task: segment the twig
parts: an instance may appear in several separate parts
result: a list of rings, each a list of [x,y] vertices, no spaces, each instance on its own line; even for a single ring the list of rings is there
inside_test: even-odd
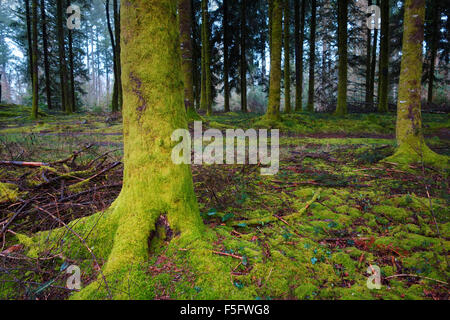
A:
[[[423,276],[421,276],[413,274],[399,274],[395,275],[389,276],[385,278],[387,280],[392,278],[403,277],[412,277],[424,279],[437,282],[445,285],[449,285],[448,284],[447,282],[435,279]]]
[[[227,253],[218,251],[213,251],[214,254],[225,256],[228,256],[236,259],[243,260],[243,257],[232,254]]]

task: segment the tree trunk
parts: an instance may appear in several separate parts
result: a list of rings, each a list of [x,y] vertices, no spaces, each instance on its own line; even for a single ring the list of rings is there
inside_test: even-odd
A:
[[[348,83],[347,74],[347,53],[347,35],[348,13],[348,0],[338,0],[338,45],[339,59],[338,82],[338,93],[337,108],[335,113],[338,115],[343,115],[347,114],[347,81]]]
[[[38,4],[38,0],[32,0],[32,113],[31,117],[36,120],[38,116],[38,105],[39,101],[38,82],[38,40],[37,19],[38,15],[37,12]]]
[[[163,1],[149,0],[135,2],[134,5],[123,5],[121,15],[123,26],[122,70],[123,74],[124,103],[122,112],[124,121],[124,169],[123,186],[120,194],[110,209],[99,217],[93,216],[83,221],[86,229],[91,221],[96,221],[95,231],[87,240],[96,242],[95,248],[97,254],[107,259],[102,271],[110,286],[114,286],[113,297],[119,299],[138,298],[145,294],[140,286],[129,287],[129,282],[140,281],[148,277],[145,265],[156,241],[177,241],[178,245],[185,247],[191,245],[202,236],[203,226],[194,192],[191,171],[188,165],[175,165],[171,158],[173,143],[170,138],[174,130],[182,128],[187,129],[186,114],[184,109],[182,76],[180,67],[179,30],[176,13],[178,0],[167,0]],[[97,281],[92,283],[75,296],[79,299],[88,299],[104,297],[106,289],[101,276]]]
[[[201,109],[206,111],[207,115],[211,115],[212,111],[212,101],[211,96],[212,92],[210,62],[209,32],[208,19],[209,21],[208,6],[208,0],[202,0],[202,82],[201,105]]]
[[[33,67],[32,46],[32,26],[30,8],[30,0],[25,0],[25,12],[26,16],[27,36],[28,51],[29,65],[29,69],[30,81],[31,87],[33,84]]]
[[[310,45],[309,62],[309,78],[308,99],[307,110],[313,113],[314,109],[315,77],[315,49],[316,27],[316,0],[311,0],[311,11],[310,40],[309,47]]]
[[[375,29],[373,39],[373,41],[371,59],[371,65],[370,72],[371,70],[370,77],[370,85],[369,90],[370,88],[369,96],[370,100],[369,101],[371,107],[375,106],[374,105],[375,82],[376,68],[377,57],[378,37],[378,29]],[[379,0],[377,0],[375,4],[379,5]]]
[[[184,83],[184,99],[186,111],[189,117],[196,115],[195,107],[193,83],[193,67],[192,63],[193,57],[191,32],[192,28],[191,17],[191,0],[179,0],[178,7],[180,30],[181,54],[181,66]]]
[[[428,92],[427,101],[432,104],[433,100],[433,92],[435,73],[435,66],[438,46],[439,38],[439,30],[440,30],[439,26],[440,18],[439,5],[439,1],[435,0],[437,1],[433,1],[433,9],[432,17],[433,15],[432,29],[431,44],[430,49],[431,53],[430,56],[428,80]]]
[[[366,107],[370,106],[372,98],[371,97],[371,87],[370,89],[371,83],[371,68],[372,40],[372,33],[370,28],[367,28],[366,33],[367,31],[366,50],[366,81],[365,85],[366,93],[365,99]],[[369,3],[370,5],[370,0]]]
[[[380,51],[379,74],[378,101],[378,111],[384,113],[388,111],[388,99],[389,77],[389,11],[389,0],[381,0],[381,30]]]
[[[240,79],[241,101],[241,112],[247,112],[247,86],[246,75],[247,71],[246,50],[245,44],[246,40],[246,19],[245,15],[246,11],[246,0],[241,0],[240,27]]]
[[[285,100],[285,113],[291,113],[290,87],[290,5],[289,0],[284,0],[284,78]]]
[[[427,147],[424,140],[422,128],[421,111],[421,97],[422,59],[422,45],[424,38],[425,0],[405,0],[405,8],[402,55],[397,112],[396,135],[398,148],[395,154],[386,160],[402,164],[406,164],[415,162],[431,164],[440,167],[448,167],[448,159],[436,154]]]
[[[67,113],[72,113],[73,109],[71,104],[71,100],[68,93],[68,86],[67,73],[65,53],[64,38],[63,15],[63,5],[62,0],[57,0],[57,35],[58,41],[59,63],[60,82],[61,88],[61,103],[63,110]]]
[[[121,40],[120,36],[121,32],[120,19],[120,8],[118,0],[113,0],[113,9],[114,21],[115,43],[115,48],[116,52],[115,56],[117,60],[116,62],[117,74],[117,95],[118,109],[121,110],[123,103],[123,90],[121,76]]]
[[[281,62],[282,40],[282,19],[283,15],[282,0],[271,0],[272,6],[271,46],[271,51],[270,55],[271,59],[270,64],[271,68],[270,73],[270,83],[269,92],[268,107],[266,116],[268,120],[275,121],[281,121],[280,112],[280,101],[281,79]]]
[[[118,73],[116,51],[116,45],[114,36],[111,24],[110,15],[110,1],[106,0],[106,5],[105,5],[107,21],[107,25],[111,43],[113,56],[113,72],[114,76],[113,91],[111,106],[111,111],[114,112],[118,112],[119,110],[118,93],[117,83],[118,85]],[[89,54],[86,55],[89,57]]]
[[[45,8],[45,0],[40,0],[40,5],[42,24],[43,51],[44,63],[45,86],[47,106],[50,111],[53,107],[51,97],[50,76],[49,61],[48,56],[47,21],[46,13]]]
[[[230,112],[230,105],[229,101],[230,97],[229,78],[229,23],[228,0],[223,0],[223,25],[224,35],[223,33],[224,41],[224,108],[225,112]]]
[[[70,86],[70,90],[69,95],[71,100],[72,110],[73,111],[77,110],[76,109],[76,101],[75,90],[74,69],[74,64],[73,45],[73,41],[72,30],[68,29],[68,42],[69,58]],[[67,0],[66,4],[68,8],[70,5],[70,0]]]
[[[302,104],[303,82],[303,48],[304,36],[305,14],[305,6],[306,0],[301,0],[295,0],[295,38],[296,72],[296,90],[295,107],[295,111],[298,112],[302,111]],[[301,1],[301,14],[300,11],[300,1]]]

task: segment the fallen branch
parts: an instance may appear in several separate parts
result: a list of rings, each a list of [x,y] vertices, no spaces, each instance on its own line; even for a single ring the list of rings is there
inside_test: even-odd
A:
[[[49,164],[41,162],[35,162],[17,161],[0,161],[0,165],[10,165],[21,166],[40,167],[45,166],[49,166]]]

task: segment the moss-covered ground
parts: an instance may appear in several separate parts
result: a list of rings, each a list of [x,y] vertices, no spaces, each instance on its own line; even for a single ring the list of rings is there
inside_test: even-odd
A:
[[[192,165],[194,183],[202,217],[206,226],[205,237],[215,260],[190,259],[196,248],[176,241],[151,243],[149,261],[141,266],[141,280],[134,277],[124,297],[152,299],[209,299],[213,298],[276,299],[448,299],[450,272],[448,258],[450,246],[450,221],[448,190],[448,163],[441,169],[415,164],[401,168],[394,163],[379,161],[395,153],[395,115],[352,115],[340,117],[324,114],[300,113],[283,117],[280,141],[280,170],[276,176],[261,176],[258,165]],[[109,115],[48,115],[37,122],[29,121],[25,113],[12,108],[0,109],[0,160],[52,162],[66,157],[86,144],[93,144],[94,153],[82,155],[76,160],[82,164],[95,160],[96,155],[111,151],[111,161],[121,159],[122,142],[120,118]],[[45,299],[70,298],[74,292],[64,289],[67,276],[64,271],[69,264],[80,265],[83,286],[96,279],[100,271],[87,253],[69,257],[59,254],[29,257],[12,233],[6,233],[1,242],[0,298],[34,298]],[[35,195],[17,181],[27,181],[34,186],[44,182],[41,171],[35,168],[0,166],[0,231],[11,216],[16,202],[32,199]],[[449,120],[447,115],[424,114],[424,134],[431,149],[441,154],[450,155]],[[222,129],[264,127],[264,122],[258,115],[230,113],[204,117],[204,126]],[[51,227],[37,223],[38,217],[20,216],[8,229],[28,235]],[[113,178],[120,182],[121,171],[120,167],[110,175],[66,191],[65,197],[102,184]],[[75,218],[90,215],[99,209],[74,198],[70,213]],[[367,288],[368,270],[376,266],[381,269],[381,290]],[[107,189],[101,196],[105,199],[101,208],[106,208],[120,191]],[[70,222],[70,215],[61,215],[61,219]],[[221,288],[220,295],[211,288]],[[204,266],[212,263],[211,272]],[[13,270],[27,270],[19,274]]]

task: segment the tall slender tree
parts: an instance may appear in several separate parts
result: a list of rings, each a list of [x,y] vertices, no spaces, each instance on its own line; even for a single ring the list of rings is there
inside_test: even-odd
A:
[[[30,77],[30,83],[32,86],[33,78],[33,67],[32,46],[32,22],[30,8],[30,0],[24,0],[25,10],[26,19],[27,35],[27,50],[28,62],[29,64],[28,69]]]
[[[268,106],[266,116],[268,120],[275,121],[281,121],[280,110],[280,102],[281,80],[281,63],[282,41],[282,23],[283,11],[282,0],[271,0],[272,9],[271,24],[271,41],[270,64],[270,80]]]
[[[388,112],[388,99],[389,77],[389,19],[390,11],[389,0],[381,0],[381,30],[380,51],[379,72],[378,95],[378,112]]]
[[[314,111],[314,105],[315,83],[315,55],[316,23],[316,18],[317,0],[311,0],[311,13],[310,34],[309,45],[310,49],[309,56],[309,78],[308,99],[307,110],[311,112]]]
[[[212,94],[211,71],[211,65],[209,39],[209,25],[208,0],[202,0],[202,28],[201,32],[202,44],[202,77],[201,108],[203,110],[209,115],[212,113]]]
[[[71,104],[71,100],[69,95],[67,73],[66,61],[65,48],[65,41],[63,21],[63,0],[57,0],[57,36],[58,42],[59,64],[60,87],[61,89],[61,105],[63,109],[66,113],[72,113],[73,109]]]
[[[305,15],[305,8],[306,0],[301,0],[295,0],[295,54],[296,76],[296,88],[295,107],[295,111],[298,112],[302,110],[302,104],[303,82],[303,47],[304,37]],[[301,13],[300,10],[300,1],[301,1]]]
[[[366,92],[365,100],[366,106],[370,106],[371,102],[371,74],[372,42],[372,32],[371,28],[367,28],[366,33],[367,31],[366,37],[367,35],[366,42],[366,73],[365,75],[366,79],[365,88]],[[372,1],[369,1],[369,6],[371,2]]]
[[[405,6],[402,56],[397,111],[396,135],[398,148],[395,154],[387,159],[390,161],[405,164],[415,162],[421,162],[444,167],[448,166],[448,159],[438,155],[429,149],[424,140],[422,128],[421,111],[421,83],[423,62],[422,59],[422,44],[424,40],[424,32],[425,0],[405,0]]]
[[[284,3],[284,76],[285,110],[286,114],[291,112],[290,86],[291,86],[290,81],[290,75],[291,77],[290,70],[290,0],[285,0]]]
[[[347,113],[347,81],[348,83],[347,74],[348,63],[347,54],[348,56],[347,47],[347,36],[348,14],[348,0],[338,0],[338,52],[339,56],[338,87],[338,96],[336,112],[334,112],[338,115],[343,115]]]
[[[72,111],[76,111],[76,103],[75,86],[74,67],[74,63],[73,42],[73,33],[72,29],[69,28],[68,33],[68,38],[69,70],[70,85],[69,88],[69,98],[71,102],[72,107]],[[68,8],[70,5],[70,0],[67,0],[66,5]]]
[[[37,12],[38,8],[38,0],[32,0],[32,115],[31,115],[33,119],[37,119],[38,115],[39,92],[38,81],[38,20],[38,16]]]
[[[246,16],[246,0],[241,0],[240,25],[240,80],[241,102],[241,112],[247,112],[247,71],[246,48],[246,21],[247,23]]]
[[[119,93],[118,84],[119,83],[118,76],[118,70],[117,63],[118,63],[116,47],[116,42],[111,22],[110,13],[110,1],[106,0],[105,7],[106,16],[107,22],[107,26],[110,38],[111,45],[112,49],[113,63],[113,71],[114,79],[113,88],[113,92],[111,104],[111,112],[119,112],[119,102],[118,97]]]
[[[224,94],[224,106],[225,112],[230,112],[230,96],[229,73],[229,47],[230,43],[229,38],[229,0],[223,0],[223,28],[224,50],[224,64],[223,68]]]
[[[185,108],[189,118],[197,118],[195,108],[193,81],[193,67],[192,63],[193,59],[192,39],[191,37],[192,26],[191,19],[192,15],[191,10],[191,0],[179,0],[178,4],[178,8],[180,28],[181,56],[181,66],[184,83],[184,96]]]
[[[439,5],[439,1],[432,1],[432,14],[433,18],[432,23],[432,30],[430,50],[430,57],[428,73],[428,90],[427,101],[432,104],[433,101],[433,94],[435,74],[435,67],[436,61],[437,51],[439,40],[439,32],[440,18]]]
[[[373,43],[371,47],[372,51],[371,56],[370,79],[369,92],[368,97],[369,95],[369,102],[370,106],[374,106],[375,83],[376,67],[377,59],[378,37],[378,28],[375,28],[373,38]],[[379,5],[379,0],[377,0],[375,5]]]
[[[117,72],[117,95],[118,107],[121,111],[123,103],[123,89],[122,85],[121,58],[121,36],[120,13],[120,0],[113,0],[113,11],[114,21],[115,43],[115,50],[116,52],[115,56],[117,60],[116,64]]]
[[[47,18],[45,4],[45,0],[40,0],[41,22],[42,30],[43,50],[44,70],[45,80],[45,84],[46,100],[48,109],[53,109],[52,101],[51,96],[50,73],[49,58],[48,45],[47,22]]]

